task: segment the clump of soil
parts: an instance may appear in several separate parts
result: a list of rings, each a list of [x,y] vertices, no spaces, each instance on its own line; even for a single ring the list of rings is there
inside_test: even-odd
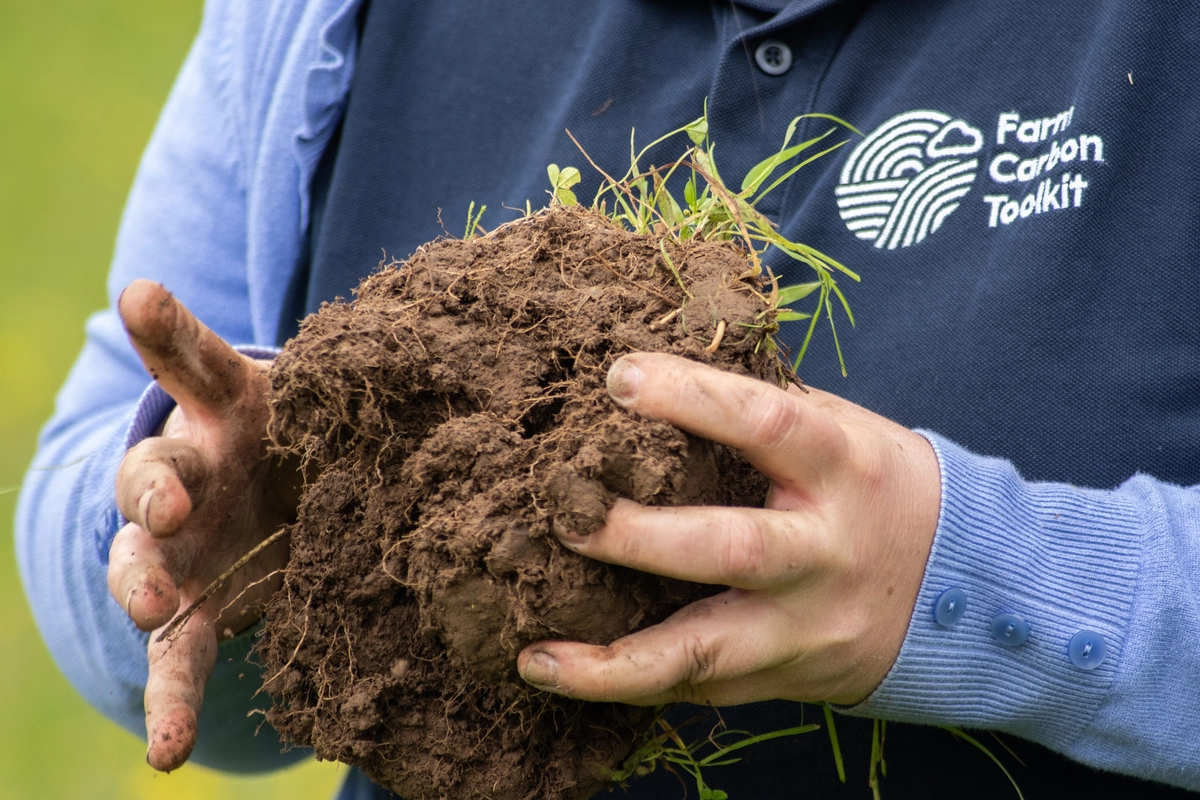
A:
[[[275,705],[267,717],[289,741],[315,748],[317,756],[359,766],[374,780],[410,800],[429,798],[584,798],[601,788],[654,723],[652,709],[571,701],[534,690],[519,679],[514,666],[519,649],[540,638],[559,638],[604,644],[655,622],[713,590],[583,559],[560,545],[552,532],[558,526],[587,535],[598,528],[617,496],[653,505],[758,505],[766,484],[735,452],[622,411],[605,393],[606,370],[618,356],[638,349],[674,353],[777,383],[787,377],[769,347],[760,345],[772,317],[742,254],[733,244],[665,241],[677,280],[654,237],[634,235],[589,212],[558,207],[511,224],[483,238],[436,241],[362,282],[354,302],[328,304],[307,320],[273,365],[271,437],[280,449],[303,458],[311,479],[302,496],[283,588],[271,602],[260,644]],[[726,333],[713,353],[706,352],[722,319]]]

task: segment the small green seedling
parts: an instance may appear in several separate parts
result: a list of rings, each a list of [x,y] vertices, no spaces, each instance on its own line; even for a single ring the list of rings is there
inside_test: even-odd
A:
[[[466,240],[471,239],[478,233],[483,232],[479,224],[483,214],[487,209],[487,205],[481,205],[477,213],[475,211],[475,202],[470,201],[467,218],[467,223],[463,239]]]
[[[555,164],[550,164],[547,169],[548,174],[552,188],[550,192],[554,201],[565,206],[573,206],[578,205],[578,199],[571,189],[581,181],[581,174],[577,168],[569,166],[561,169]]]

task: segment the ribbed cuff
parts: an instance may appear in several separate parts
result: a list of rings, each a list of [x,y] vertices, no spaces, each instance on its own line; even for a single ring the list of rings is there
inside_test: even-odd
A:
[[[897,661],[878,689],[864,703],[847,710],[851,714],[905,721],[1003,730],[1063,751],[1080,735],[1101,705],[1114,679],[1128,622],[1141,547],[1139,514],[1127,495],[1056,484],[1026,483],[1009,462],[974,455],[935,434],[921,432],[933,444],[941,467],[942,503],[936,535],[907,635]],[[1092,670],[1080,669],[1067,655],[1072,637],[1084,630],[1101,634],[1107,647],[1104,660]],[[992,620],[1000,613],[1015,614],[1029,625],[1028,639],[1017,647],[1002,646],[992,634]],[[953,626],[936,623],[933,610],[940,595],[952,588],[966,593],[966,612]]]

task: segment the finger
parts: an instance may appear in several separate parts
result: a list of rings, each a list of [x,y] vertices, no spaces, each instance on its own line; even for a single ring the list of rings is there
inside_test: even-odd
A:
[[[619,358],[609,370],[607,382],[610,395],[622,406],[641,415],[666,422],[697,435],[739,449],[753,465],[770,478],[788,484],[831,479],[831,468],[843,458],[847,446],[845,434],[834,418],[816,402],[816,389],[809,395],[787,392],[762,381],[722,371],[676,356],[657,353],[636,353]]]
[[[147,762],[158,771],[170,771],[180,767],[188,758],[196,742],[198,716],[201,708],[205,685],[215,666],[217,643],[213,623],[203,608],[186,622],[176,636],[158,644],[153,634],[148,649],[149,675],[145,692],[146,727],[148,739]]]
[[[191,539],[154,539],[137,524],[131,523],[123,527],[116,535],[110,548],[107,578],[110,592],[141,630],[152,630],[164,624],[175,615],[179,608],[180,600],[178,588],[191,566],[194,554],[194,545]]]
[[[207,471],[203,458],[195,448],[176,439],[151,436],[129,450],[122,459],[116,479],[116,496],[118,507],[126,518],[136,523],[152,535],[160,537],[172,535],[183,526],[200,497]]]
[[[131,283],[122,293],[118,301],[118,309],[130,339],[150,374],[168,394],[190,413],[218,414],[242,396],[254,372],[249,362],[198,320],[160,284],[140,278]]]
[[[724,507],[646,507],[620,498],[608,513],[604,527],[587,536],[560,534],[562,541],[573,550],[588,557],[668,577],[708,584],[726,585],[743,589],[763,589],[796,582],[800,577],[811,577],[829,562],[834,551],[831,542],[825,542],[825,528],[803,512]]]
[[[787,660],[790,655],[782,651],[781,643],[786,637],[776,634],[771,607],[755,597],[735,590],[692,604],[665,621],[604,646],[542,640],[529,646],[518,656],[518,669],[523,679],[538,688],[577,699],[596,702],[619,702],[636,705],[656,705],[678,702],[729,704],[768,699],[766,683],[756,677]]]

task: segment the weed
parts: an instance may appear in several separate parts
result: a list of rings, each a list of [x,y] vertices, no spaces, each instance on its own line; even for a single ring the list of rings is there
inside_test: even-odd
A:
[[[680,735],[679,731],[664,720],[660,714],[657,723],[663,732],[652,737],[627,758],[621,769],[609,776],[610,780],[619,783],[633,777],[649,774],[661,763],[666,768],[678,767],[689,774],[695,781],[700,800],[726,800],[729,796],[725,791],[708,786],[703,771],[708,768],[733,764],[742,759],[730,755],[745,747],[772,739],[803,734],[816,730],[821,726],[814,723],[775,731],[759,735],[752,735],[745,731],[725,730],[688,744]],[[726,744],[721,741],[733,736],[742,737]]]
[[[772,275],[771,303],[777,322],[809,320],[807,333],[791,367],[796,370],[806,353],[819,319],[823,316],[829,321],[843,376],[846,370],[835,323],[832,297],[836,297],[851,325],[855,324],[849,303],[834,277],[838,272],[856,281],[861,280],[853,270],[815,248],[786,238],[755,205],[806,165],[848,143],[848,138],[830,143],[830,138],[840,127],[856,133],[860,132],[846,121],[826,114],[799,115],[790,122],[779,150],[749,169],[736,192],[728,187],[717,168],[706,109],[704,115],[637,150],[631,131],[629,169],[618,179],[602,170],[568,131],[568,135],[603,178],[591,208],[636,233],[654,233],[683,242],[692,239],[741,242],[752,265],[745,278],[762,274],[762,257],[772,247],[815,271],[816,281],[780,288]],[[571,188],[579,182],[579,170],[549,165],[552,202],[575,206],[578,202]],[[686,135],[691,143],[676,161],[642,170],[640,164],[652,148],[677,135]],[[823,119],[833,123],[824,133],[792,145],[799,123],[806,119]],[[818,292],[817,302],[810,312],[795,311],[787,306]],[[688,176],[682,190],[682,204],[667,187],[678,172]],[[675,271],[668,255],[667,266]]]
[[[471,239],[478,233],[482,232],[480,225],[480,220],[487,207],[486,205],[481,205],[477,213],[475,211],[475,204],[473,200],[468,207],[467,223],[463,239],[466,240]]]

